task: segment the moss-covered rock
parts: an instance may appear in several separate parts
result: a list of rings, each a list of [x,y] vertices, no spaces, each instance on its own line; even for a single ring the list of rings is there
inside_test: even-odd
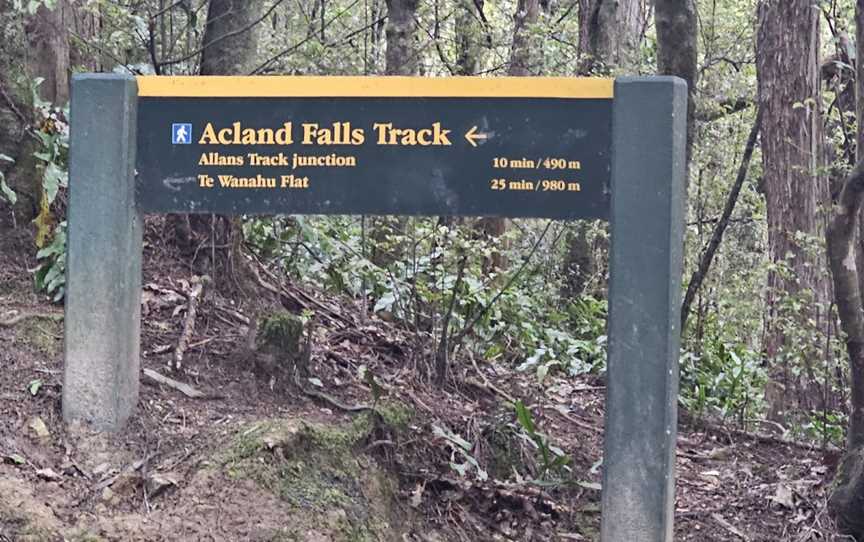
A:
[[[276,495],[297,514],[298,524],[280,534],[278,540],[308,540],[311,533],[316,533],[321,540],[358,541],[399,540],[402,521],[394,504],[395,482],[367,456],[359,452],[378,423],[376,413],[366,413],[349,423],[333,426],[294,420],[281,420],[258,423],[239,432],[230,446],[216,461],[233,479],[247,478]]]
[[[255,340],[256,355],[256,371],[263,376],[290,381],[296,369],[302,377],[308,373],[303,353],[303,322],[300,317],[286,311],[278,311],[260,319]]]

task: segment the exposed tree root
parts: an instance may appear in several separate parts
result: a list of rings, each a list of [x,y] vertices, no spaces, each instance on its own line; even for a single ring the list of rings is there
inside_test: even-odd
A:
[[[26,312],[19,314],[4,319],[0,319],[0,328],[7,327],[12,327],[28,319],[34,318],[39,319],[46,319],[56,321],[62,321],[65,315],[61,314]]]

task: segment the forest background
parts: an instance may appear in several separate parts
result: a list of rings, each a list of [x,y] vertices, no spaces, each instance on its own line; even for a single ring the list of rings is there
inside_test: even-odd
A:
[[[680,405],[686,419],[819,448],[836,479],[831,507],[843,530],[859,536],[864,528],[853,504],[864,483],[855,477],[864,436],[864,329],[858,271],[864,261],[856,222],[862,192],[858,159],[861,69],[855,22],[864,6],[848,0],[179,0],[0,0],[0,233],[25,235],[32,265],[27,266],[36,291],[58,304],[64,294],[69,75],[81,71],[168,75],[241,74],[245,75],[594,76],[673,74],[690,83],[687,204]],[[299,284],[355,303],[359,310],[411,334],[428,354],[412,366],[429,386],[456,387],[465,366],[494,364],[531,377],[539,385],[586,376],[603,379],[609,230],[601,222],[492,219],[325,217],[173,217],[148,223],[148,250],[186,265],[190,275],[213,277],[212,290],[239,300],[254,321],[266,322],[270,308],[250,300],[261,287],[260,265],[276,284]],[[530,434],[531,418],[523,412],[517,422]],[[181,375],[180,354],[168,365]],[[300,318],[315,321],[311,310]]]

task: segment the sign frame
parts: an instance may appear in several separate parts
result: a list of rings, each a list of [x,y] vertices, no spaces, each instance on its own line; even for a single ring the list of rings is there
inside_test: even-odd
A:
[[[676,77],[623,77],[615,80],[612,114],[609,319],[601,542],[671,542],[673,537],[674,483],[680,329],[680,296],[683,259],[687,93],[686,83]],[[79,74],[72,77],[70,169],[66,284],[64,377],[62,403],[64,421],[84,423],[100,431],[119,431],[133,414],[138,398],[140,364],[142,214],[137,202],[135,177],[138,99],[172,83],[172,78],[143,78],[114,74]],[[377,88],[382,97],[427,97],[432,93],[452,94],[454,88],[474,88],[474,96],[560,97],[562,93],[610,88],[611,81],[563,78],[459,79],[459,86],[446,78],[355,78],[325,77],[319,83],[336,89]],[[254,82],[258,91],[280,97],[280,78],[259,77]],[[244,81],[232,77],[230,84],[217,87],[243,93]],[[320,97],[322,87],[302,85],[304,97]],[[212,86],[217,77],[192,78],[193,85]]]

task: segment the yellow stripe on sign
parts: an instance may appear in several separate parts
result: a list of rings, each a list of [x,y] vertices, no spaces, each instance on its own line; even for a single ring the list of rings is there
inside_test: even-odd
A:
[[[392,76],[365,77],[359,76],[140,76],[137,79],[140,97],[378,97],[397,97],[420,98],[427,97],[460,98],[482,97],[531,98],[612,99],[614,79],[596,78],[542,77],[502,77],[490,78],[468,77],[436,78]]]

